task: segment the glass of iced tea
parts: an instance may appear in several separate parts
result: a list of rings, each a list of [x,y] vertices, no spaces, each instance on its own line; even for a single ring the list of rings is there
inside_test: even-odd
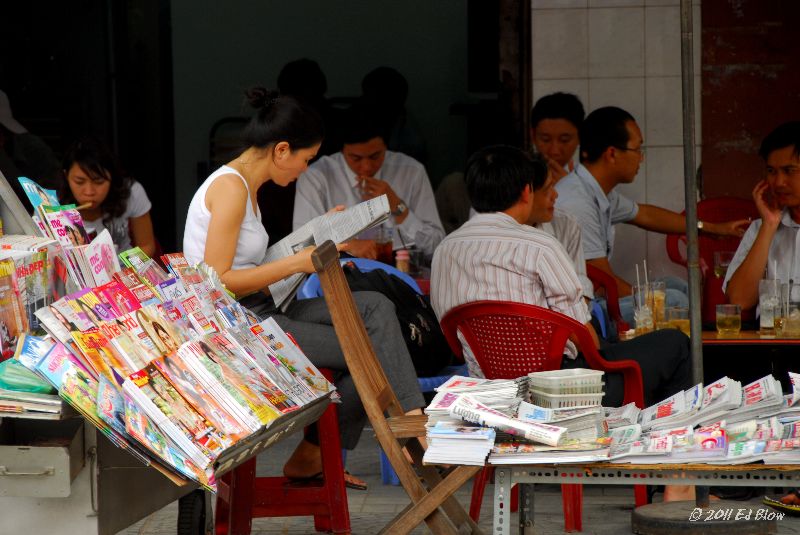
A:
[[[678,329],[688,336],[690,336],[690,321],[688,308],[682,307],[670,307],[667,311],[668,325],[672,328]]]
[[[716,306],[716,325],[719,337],[733,337],[738,335],[741,329],[741,306],[734,304],[720,304]]]
[[[390,265],[394,265],[393,252],[393,229],[382,225],[376,229],[374,240],[375,239],[377,250],[377,260]]]
[[[726,275],[727,269],[733,259],[734,253],[733,251],[716,251],[714,254],[714,273],[717,278],[723,279]]]

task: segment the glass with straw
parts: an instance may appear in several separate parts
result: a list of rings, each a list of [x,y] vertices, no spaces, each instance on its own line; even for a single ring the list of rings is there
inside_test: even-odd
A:
[[[646,280],[644,287],[641,283],[639,273],[639,268],[637,263],[636,267],[637,285],[633,288],[634,304],[634,319],[636,335],[639,335],[654,331],[654,323],[652,309],[652,294]]]

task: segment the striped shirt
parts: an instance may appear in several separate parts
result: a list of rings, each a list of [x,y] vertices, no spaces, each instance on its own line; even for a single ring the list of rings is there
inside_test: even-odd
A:
[[[506,300],[542,306],[564,314],[584,324],[591,319],[582,295],[582,287],[571,261],[561,244],[552,236],[538,229],[519,223],[503,212],[479,214],[443,240],[434,253],[431,280],[431,302],[439,320],[451,309],[465,303],[482,300]],[[483,376],[479,367],[469,353],[464,353],[472,376]],[[567,355],[574,358],[578,350],[569,342],[566,349]]]

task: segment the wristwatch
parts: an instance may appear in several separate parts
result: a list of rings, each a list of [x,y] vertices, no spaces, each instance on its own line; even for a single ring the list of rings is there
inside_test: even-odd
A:
[[[704,228],[704,222],[699,220],[697,222],[697,229],[702,231]]]
[[[408,209],[407,205],[401,200],[402,201],[399,201],[395,210],[391,212],[392,215],[397,217],[403,215]]]

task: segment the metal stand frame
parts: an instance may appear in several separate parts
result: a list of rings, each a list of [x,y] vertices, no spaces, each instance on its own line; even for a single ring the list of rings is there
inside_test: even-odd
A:
[[[800,486],[800,466],[770,465],[722,465],[718,466],[703,464],[681,465],[627,465],[600,463],[583,465],[535,465],[521,466],[495,465],[493,535],[511,535],[511,489],[515,483],[520,486],[518,525],[520,534],[532,534],[534,527],[534,508],[532,483],[567,484],[571,483],[617,485],[685,485],[708,486],[748,486],[781,487]]]

